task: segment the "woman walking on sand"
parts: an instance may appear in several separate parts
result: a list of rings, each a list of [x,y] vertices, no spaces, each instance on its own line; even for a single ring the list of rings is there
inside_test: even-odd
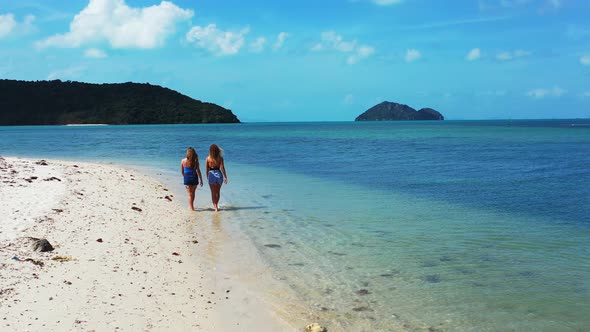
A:
[[[196,190],[199,183],[203,187],[203,182],[199,163],[197,154],[193,147],[189,147],[186,152],[186,156],[181,162],[181,172],[183,176],[184,180],[184,184],[188,193],[189,207],[191,210],[195,211],[194,205],[195,195]]]
[[[211,191],[212,201],[215,211],[218,211],[219,209],[218,205],[220,197],[220,190],[223,183],[227,184],[228,180],[225,169],[223,155],[223,151],[220,147],[215,144],[211,144],[209,151],[209,155],[206,159],[206,173],[208,177],[208,180]]]

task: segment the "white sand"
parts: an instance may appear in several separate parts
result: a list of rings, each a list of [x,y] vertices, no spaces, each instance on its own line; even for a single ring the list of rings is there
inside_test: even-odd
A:
[[[34,160],[8,158],[0,160],[0,268],[0,331],[93,331],[300,331],[276,315],[271,307],[253,291],[214,271],[204,269],[202,261],[206,255],[199,239],[200,234],[190,234],[195,213],[187,211],[185,197],[177,198],[159,182],[138,172],[112,166],[49,160],[46,166],[36,165]],[[55,247],[55,251],[44,253],[33,252],[27,237],[46,238]],[[57,255],[73,259],[62,262],[53,260]],[[281,316],[288,319],[289,314],[282,311]]]

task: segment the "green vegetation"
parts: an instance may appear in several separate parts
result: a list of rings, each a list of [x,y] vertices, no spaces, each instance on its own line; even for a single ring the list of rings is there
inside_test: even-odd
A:
[[[111,84],[95,84],[67,81],[30,81],[0,80],[0,125],[53,125],[76,124],[172,124],[205,123],[240,123],[239,119],[230,111],[218,105],[193,99],[170,89],[148,84],[131,83]]]

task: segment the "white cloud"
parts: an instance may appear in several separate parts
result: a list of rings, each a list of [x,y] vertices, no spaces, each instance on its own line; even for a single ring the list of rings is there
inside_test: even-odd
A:
[[[582,93],[581,96],[584,98],[590,97],[590,91],[586,91]]]
[[[84,53],[86,57],[91,58],[104,58],[107,56],[105,52],[99,49],[93,48],[92,48],[85,50],[85,52]]]
[[[547,4],[555,9],[559,9],[562,5],[562,1],[560,0],[547,0]]]
[[[372,2],[380,6],[385,6],[401,4],[404,1],[402,0],[372,0]]]
[[[473,61],[479,59],[481,56],[481,50],[478,48],[474,48],[467,54],[465,58],[469,61]]]
[[[168,36],[174,33],[175,25],[179,22],[189,20],[193,15],[193,11],[180,8],[168,1],[163,1],[158,5],[141,8],[133,8],[128,6],[124,0],[90,0],[88,6],[75,16],[70,25],[70,31],[63,34],[58,34],[36,43],[37,47],[75,47],[104,42],[108,42],[113,48],[132,48],[149,49],[162,46]]]
[[[476,92],[475,95],[479,97],[481,96],[490,97],[499,97],[506,96],[508,93],[508,91],[504,90],[487,90],[480,92]]]
[[[263,51],[264,50],[264,46],[266,42],[266,39],[263,37],[258,37],[254,42],[250,43],[250,51],[255,53],[259,53]]]
[[[0,15],[0,39],[13,35],[17,34],[21,35],[29,33],[35,30],[33,23],[36,17],[32,15],[26,15],[22,22],[17,21],[12,13],[7,13],[9,14]]]
[[[501,6],[510,8],[525,5],[532,2],[531,1],[533,0],[501,0],[500,3]]]
[[[79,78],[81,75],[87,68],[83,66],[75,66],[77,67],[72,67],[50,73],[48,77],[47,76],[47,80],[53,80],[57,79],[66,80],[73,80]]]
[[[374,52],[374,48],[369,46],[360,46],[355,50],[355,54],[350,55],[347,59],[347,63],[350,64],[355,64],[362,59],[371,56]]]
[[[239,31],[234,32],[230,31],[224,31],[217,28],[215,24],[210,24],[206,27],[194,26],[186,35],[186,40],[208,50],[217,55],[230,55],[237,54],[245,43],[244,36],[249,32],[249,28],[246,27]]]
[[[284,32],[280,32],[277,37],[277,39],[274,45],[273,44],[273,49],[277,50],[281,48],[284,44],[284,42],[289,35],[288,33]]]
[[[547,97],[560,97],[566,94],[567,92],[568,91],[556,86],[552,89],[549,89],[541,88],[528,91],[526,95],[533,98],[537,99],[541,99]]]
[[[327,31],[322,33],[322,41],[312,47],[312,51],[334,50],[345,53],[353,53],[347,57],[347,64],[354,64],[363,59],[372,55],[376,51],[373,47],[366,45],[361,45],[355,40],[349,41],[345,41],[344,38],[333,31]]]
[[[8,36],[14,30],[17,25],[17,23],[15,19],[14,20],[14,15],[9,13],[10,14],[0,15],[0,38],[2,38]]]
[[[584,65],[590,65],[590,55],[584,55],[580,57],[580,63]]]
[[[518,50],[512,51],[504,51],[497,54],[496,59],[500,61],[507,61],[514,60],[518,58],[528,57],[531,53],[527,51],[519,49]]]
[[[348,105],[352,105],[354,102],[354,96],[352,94],[348,94],[344,97],[343,102],[344,104]]]
[[[422,56],[421,52],[415,49],[409,49],[406,51],[405,60],[407,62],[412,62],[418,59]]]

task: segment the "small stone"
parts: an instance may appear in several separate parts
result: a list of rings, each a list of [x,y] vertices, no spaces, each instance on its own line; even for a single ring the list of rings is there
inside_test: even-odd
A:
[[[311,324],[306,326],[306,331],[311,332],[327,332],[327,329],[319,324],[317,323],[313,323]]]

